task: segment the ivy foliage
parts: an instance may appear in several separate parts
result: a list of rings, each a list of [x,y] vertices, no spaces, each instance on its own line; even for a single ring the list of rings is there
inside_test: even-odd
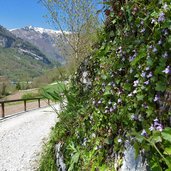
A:
[[[68,102],[65,110],[59,115],[60,121],[56,126],[57,132],[61,130],[65,130],[56,141],[64,141],[63,152],[66,164],[69,170],[114,170],[122,166],[122,157],[125,150],[125,143],[131,144],[135,149],[136,157],[140,154],[144,156],[147,161],[148,167],[152,170],[171,170],[171,109],[170,105],[171,93],[171,70],[170,66],[171,62],[171,5],[170,0],[155,0],[151,1],[145,0],[141,0],[123,1],[118,0],[114,1],[105,1],[106,5],[106,16],[107,14],[106,26],[99,36],[99,42],[92,56],[89,60],[91,64],[92,80],[91,90],[83,91],[82,86],[78,81],[78,77],[74,78],[72,84],[64,94]]]

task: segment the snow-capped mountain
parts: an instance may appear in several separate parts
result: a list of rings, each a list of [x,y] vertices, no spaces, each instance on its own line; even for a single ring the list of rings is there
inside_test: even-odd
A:
[[[31,43],[35,46],[39,48],[49,59],[50,61],[55,62],[60,62],[61,64],[65,63],[65,59],[67,58],[67,53],[69,49],[69,46],[62,34],[61,31],[59,31],[48,29],[41,28],[39,27],[28,26],[20,29],[15,29],[9,30],[18,37]],[[69,32],[65,32],[66,36],[67,35],[71,34]]]
[[[53,63],[48,59],[46,55],[35,46],[27,41],[17,37],[8,30],[2,26],[0,24],[0,76],[4,76],[9,79],[14,81],[22,79],[29,78],[30,80],[35,77],[39,76],[46,70],[54,67]]]

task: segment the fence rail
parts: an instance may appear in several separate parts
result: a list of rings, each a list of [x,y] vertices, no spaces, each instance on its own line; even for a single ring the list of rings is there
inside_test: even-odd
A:
[[[6,117],[5,116],[5,104],[11,103],[22,102],[23,102],[24,110],[25,111],[27,111],[27,102],[33,101],[37,101],[38,103],[38,108],[42,107],[41,106],[41,105],[40,101],[44,99],[41,98],[31,98],[27,99],[23,99],[9,100],[4,100],[0,101],[1,108],[2,112],[2,118]],[[48,99],[47,98],[48,102],[48,106],[50,104],[50,100]]]

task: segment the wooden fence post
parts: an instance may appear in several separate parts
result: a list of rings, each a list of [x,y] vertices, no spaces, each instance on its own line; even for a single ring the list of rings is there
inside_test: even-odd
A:
[[[2,118],[5,117],[5,106],[3,102],[1,103],[2,111]]]
[[[26,111],[26,100],[24,100],[24,111]]]
[[[40,97],[38,100],[38,106],[40,109]]]

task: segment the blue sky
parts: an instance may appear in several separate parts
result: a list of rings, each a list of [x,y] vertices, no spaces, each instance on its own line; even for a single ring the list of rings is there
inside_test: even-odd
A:
[[[38,3],[38,0],[0,0],[0,25],[1,25],[9,29],[15,28],[19,28],[31,25],[36,27],[37,26],[47,28],[51,28],[51,26],[47,23],[47,19],[43,17],[44,15],[48,14],[48,12],[42,4]]]
[[[0,25],[1,25],[7,28],[7,29],[20,28],[31,25],[35,27],[52,28],[52,26],[48,24],[48,19],[44,17],[44,16],[48,14],[48,12],[44,6],[40,3],[37,2],[40,0],[0,0]]]

